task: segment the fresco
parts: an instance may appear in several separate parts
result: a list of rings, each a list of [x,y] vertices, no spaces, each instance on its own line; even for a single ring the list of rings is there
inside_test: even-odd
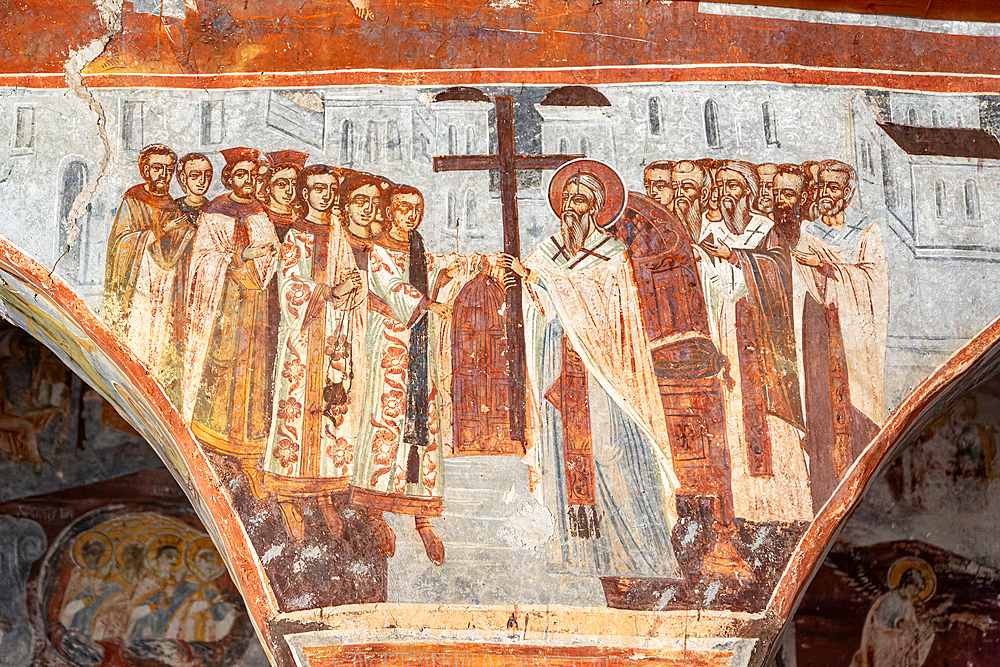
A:
[[[798,665],[872,667],[881,665],[934,666],[958,664],[998,665],[1000,574],[995,539],[978,540],[977,535],[993,535],[996,528],[997,476],[996,440],[1000,404],[995,378],[959,399],[890,464],[877,480],[814,579],[796,615],[793,640],[785,642],[786,659],[796,660]]]
[[[736,12],[714,3],[396,3],[374,0],[322,3],[144,2],[88,4],[69,1],[86,27],[73,32],[54,10],[43,40],[20,9],[11,18],[37,45],[37,59],[17,53],[0,66],[0,299],[5,317],[56,346],[149,439],[204,521],[204,533],[184,535],[169,512],[145,517],[143,566],[156,587],[105,640],[87,618],[90,602],[140,587],[118,558],[117,515],[106,517],[59,543],[62,573],[45,584],[46,636],[66,660],[84,662],[227,649],[226,610],[200,617],[214,639],[191,639],[181,589],[202,602],[232,593],[185,554],[212,537],[275,665],[513,663],[545,658],[580,665],[624,660],[759,667],[811,568],[892,443],[877,434],[901,433],[943,386],[944,372],[1000,309],[995,215],[1000,183],[1000,99],[995,94],[995,34],[980,25],[842,20],[830,15]],[[939,629],[947,566],[908,535],[879,539],[863,600],[857,660],[924,660]],[[63,393],[33,387],[39,428],[55,429]],[[0,449],[37,466],[30,439]],[[889,638],[901,621],[911,634]]]
[[[4,555],[5,622],[3,640],[5,664],[90,667],[97,666],[250,666],[266,664],[241,598],[228,575],[224,561],[184,500],[181,491],[162,468],[90,486],[7,503],[0,510],[8,552]]]
[[[0,501],[77,486],[162,465],[156,454],[137,433],[105,400],[65,366],[58,357],[25,331],[4,322],[0,327],[0,451],[0,469],[6,481],[0,491]]]

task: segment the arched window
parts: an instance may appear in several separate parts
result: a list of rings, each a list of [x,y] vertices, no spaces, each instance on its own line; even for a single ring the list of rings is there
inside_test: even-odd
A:
[[[465,200],[465,214],[466,228],[478,226],[477,211],[477,202],[475,190],[471,189],[466,191]]]
[[[580,150],[580,154],[585,155],[589,155],[590,149],[589,142],[586,137],[582,137],[579,142]]]
[[[780,147],[780,143],[778,139],[777,132],[776,121],[772,106],[769,102],[764,102],[762,106],[763,126],[766,144],[770,146],[776,146]],[[706,127],[707,125],[707,111],[706,113]]]
[[[340,158],[341,164],[349,166],[353,164],[354,158],[354,136],[353,123],[349,120],[345,120],[342,126]]]
[[[940,112],[935,108],[932,112],[932,127],[941,127],[941,116]]]
[[[965,182],[964,190],[966,215],[967,219],[974,220],[980,218],[980,214],[978,192],[976,184],[974,180],[970,179]]]
[[[891,159],[889,153],[883,149],[881,153],[882,173],[885,203],[889,210],[895,211],[897,204],[897,196],[894,178],[892,171]]]
[[[62,258],[58,265],[60,274],[75,282],[85,282],[81,260],[88,255],[80,250],[86,241],[90,217],[89,209],[79,220],[76,232],[71,235],[71,225],[73,221],[69,220],[74,202],[87,184],[87,166],[82,160],[72,160],[64,168],[61,179],[57,223],[59,231],[59,254]],[[66,247],[72,242],[72,248]]]
[[[910,126],[916,126],[918,123],[917,113],[916,108],[910,107],[907,112],[907,121]]]
[[[377,163],[379,159],[379,145],[378,128],[375,121],[369,121],[366,128],[365,147],[365,161],[368,163]]]
[[[559,154],[569,154],[570,150],[569,144],[569,140],[564,137],[560,139],[559,146]]]
[[[860,158],[861,166],[863,170],[867,171],[869,167],[868,160],[867,143],[864,139],[860,139]]]
[[[459,225],[459,216],[457,198],[456,194],[452,191],[449,191],[447,198],[447,225],[449,230],[457,230]]]
[[[661,132],[661,118],[660,103],[658,97],[650,97],[648,103],[649,129],[651,135],[659,136]]]
[[[448,140],[448,154],[453,155],[457,154],[458,143],[457,145],[458,138],[456,126],[452,125],[448,129],[447,142]]]
[[[938,180],[935,184],[935,193],[936,215],[937,219],[942,219],[945,217],[946,199],[946,187],[944,181]]]
[[[709,148],[718,148],[722,147],[718,121],[718,108],[717,104],[714,100],[710,99],[705,102],[704,109],[704,118],[706,141]]]
[[[386,154],[387,160],[395,162],[400,161],[402,157],[400,153],[401,141],[397,124],[394,120],[387,121],[386,134]]]
[[[468,155],[476,154],[475,130],[472,126],[468,126],[466,130],[466,140],[465,153]]]
[[[429,159],[430,155],[430,145],[431,141],[426,134],[415,132],[413,136],[413,151],[412,156],[414,160],[425,159]]]
[[[121,131],[123,148],[126,150],[140,150],[144,145],[143,101],[123,101],[122,106]]]

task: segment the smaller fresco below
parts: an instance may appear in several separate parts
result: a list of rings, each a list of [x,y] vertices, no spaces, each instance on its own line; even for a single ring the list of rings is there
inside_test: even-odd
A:
[[[45,622],[47,642],[62,661],[75,667],[120,666],[220,667],[237,664],[254,635],[241,598],[211,540],[191,514],[179,515],[157,511],[126,511],[121,509],[96,511],[75,522],[49,554],[40,585],[41,612]]]
[[[947,665],[1000,665],[1000,554],[997,549],[998,507],[1000,500],[995,480],[1000,477],[996,437],[1000,420],[1000,387],[995,378],[955,402],[888,466],[884,474],[877,478],[806,592],[794,620],[794,642],[785,641],[779,660],[805,667],[943,667]]]

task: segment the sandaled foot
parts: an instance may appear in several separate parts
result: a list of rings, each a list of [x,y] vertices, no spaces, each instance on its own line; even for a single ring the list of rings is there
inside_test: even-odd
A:
[[[253,496],[258,500],[264,500],[267,494],[264,483],[263,474],[263,470],[254,465],[248,464],[243,464],[242,469],[249,483],[250,491]]]
[[[332,536],[337,539],[341,539],[343,535],[343,521],[339,514],[330,497],[320,497],[318,500],[319,507]]]
[[[395,534],[391,527],[387,524],[381,511],[372,511],[369,515],[379,548],[385,553],[386,557],[393,557],[395,553]]]
[[[301,542],[304,538],[304,519],[301,512],[294,501],[288,500],[278,501],[278,506],[283,516],[288,534],[295,540]]]
[[[417,531],[420,536],[429,560],[439,566],[443,564],[445,556],[445,550],[442,542],[434,531],[429,518],[420,517],[416,517],[415,522]]]

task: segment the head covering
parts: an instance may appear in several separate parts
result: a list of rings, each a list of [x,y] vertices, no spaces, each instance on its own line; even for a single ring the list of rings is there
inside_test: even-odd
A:
[[[733,171],[740,174],[744,178],[750,192],[750,204],[752,208],[756,209],[757,204],[760,192],[760,178],[758,175],[756,166],[747,162],[732,160],[723,163],[720,167],[719,171],[726,170]]]
[[[267,153],[266,155],[271,165],[276,166],[282,164],[293,164],[303,169],[309,154],[293,150],[283,150],[281,151],[275,151]]]
[[[219,152],[223,155],[227,165],[234,165],[243,161],[247,161],[256,163],[260,155],[260,151],[256,149],[241,147],[232,147],[234,148],[223,149]]]
[[[623,179],[611,166],[593,159],[582,158],[566,162],[554,175],[549,186],[549,203],[554,213],[559,216],[562,210],[562,194],[566,184],[570,179],[579,178],[579,182],[595,192],[596,202],[600,209],[597,214],[597,225],[603,228],[613,224],[623,213],[626,202],[626,191]]]

